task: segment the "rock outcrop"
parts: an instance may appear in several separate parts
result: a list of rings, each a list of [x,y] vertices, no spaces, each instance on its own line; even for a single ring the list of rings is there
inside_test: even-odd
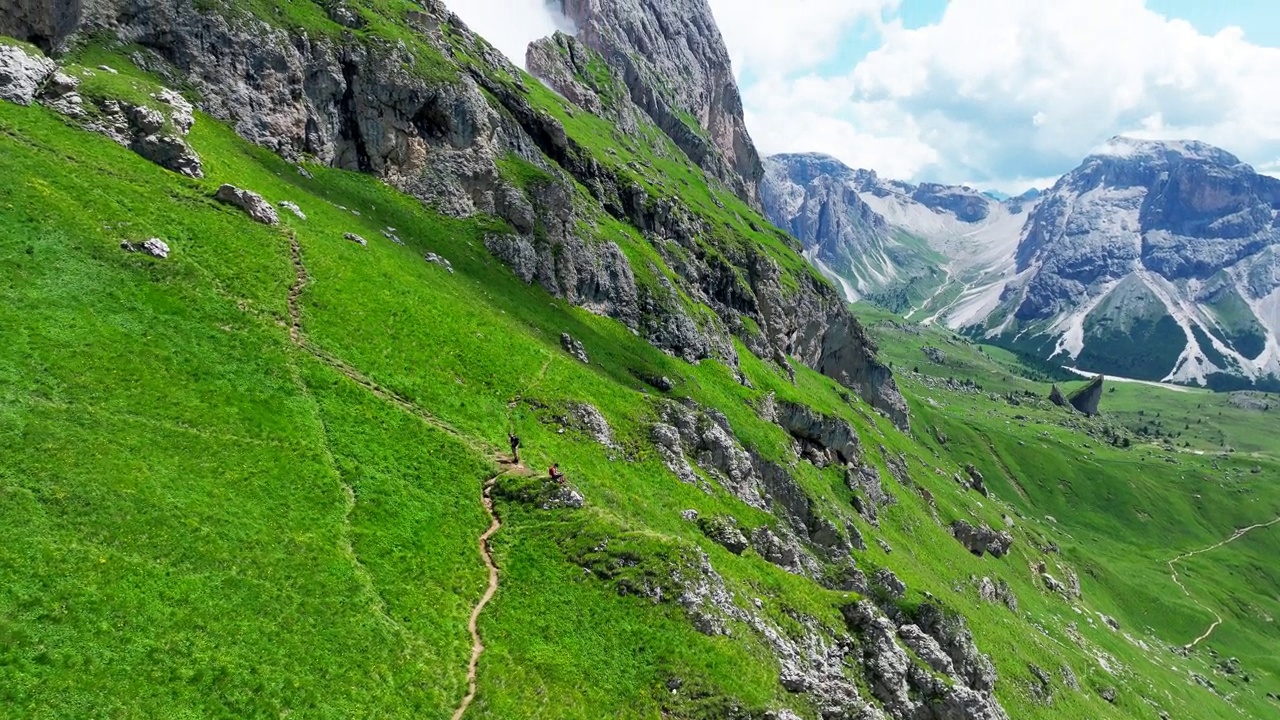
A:
[[[1099,412],[1099,407],[1104,388],[1104,376],[1098,375],[1086,386],[1072,393],[1068,400],[1071,406],[1081,413],[1090,416],[1096,416]]]
[[[989,552],[993,557],[1000,558],[1007,554],[1014,541],[1012,535],[1005,531],[995,531],[985,525],[976,527],[964,520],[957,520],[951,526],[952,535],[973,554],[980,557]]]
[[[1053,404],[1060,407],[1064,407],[1068,404],[1058,385],[1054,384],[1051,389],[1049,399]]]
[[[609,65],[619,70],[634,102],[694,162],[725,183],[746,202],[759,207],[759,182],[763,172],[761,161],[744,123],[741,99],[731,67],[729,55],[706,0],[672,0],[664,3],[651,0],[557,0],[564,15],[574,24],[578,41],[598,52]]]
[[[791,571],[823,580],[822,570],[812,553],[817,553],[830,562],[844,562],[853,548],[864,549],[865,543],[856,527],[847,522],[838,524],[827,517],[786,468],[744,447],[733,434],[726,418],[716,411],[669,403],[662,410],[662,421],[653,427],[652,438],[665,463],[680,479],[693,484],[703,484],[694,466],[740,500],[758,509],[772,511],[783,523],[776,529],[759,528],[752,533],[751,544],[769,561]]]
[[[245,212],[250,218],[259,223],[271,225],[278,224],[279,218],[275,208],[261,196],[251,191],[241,189],[228,184],[222,184],[215,194],[215,199],[238,208]]]
[[[967,628],[928,603],[923,604],[914,619],[895,609],[890,615],[883,614],[870,602],[863,601],[843,608],[846,622],[859,641],[860,654],[855,656],[871,692],[891,718],[906,720],[1007,720],[1007,715],[991,693],[996,677],[990,659],[978,653]],[[925,668],[913,662],[907,652],[908,648],[925,663]]]
[[[773,414],[776,422],[794,438],[797,444],[797,455],[809,460],[819,467],[835,464],[846,465],[855,463],[861,458],[861,447],[859,437],[851,425],[842,419],[823,415],[805,405],[787,402],[775,402]]]
[[[0,44],[0,99],[24,105],[37,101],[88,130],[100,133],[162,167],[190,177],[204,177],[201,160],[184,139],[194,124],[193,106],[177,92],[167,88],[160,89],[143,102],[94,96],[86,98],[78,91],[81,78],[60,71],[56,62],[23,47]],[[97,70],[83,70],[87,73],[116,71],[105,67]]]
[[[25,49],[17,46],[7,45],[0,41],[0,99],[28,106],[34,99],[39,89],[56,68],[56,63],[44,57],[29,52]]]

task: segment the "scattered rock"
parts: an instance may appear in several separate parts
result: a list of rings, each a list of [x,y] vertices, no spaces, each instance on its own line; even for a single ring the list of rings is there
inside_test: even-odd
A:
[[[446,270],[448,273],[453,274],[454,270],[451,264],[448,260],[437,254],[432,252],[428,252],[424,256],[427,262],[438,265]]]
[[[1104,614],[1100,616],[1103,622],[1114,631],[1120,631],[1121,627],[1118,621],[1114,618]]]
[[[1114,704],[1116,701],[1119,693],[1115,687],[1105,687],[1098,690],[1100,696],[1109,703]]]
[[[1072,669],[1069,665],[1063,664],[1060,669],[1060,673],[1064,685],[1068,688],[1074,691],[1079,691],[1080,687],[1077,677]]]
[[[1067,592],[1066,587],[1054,577],[1046,572],[1041,572],[1041,579],[1047,589],[1052,592],[1065,595]]]
[[[158,238],[151,238],[136,245],[127,241],[121,242],[121,248],[129,252],[140,252],[147,255],[161,259],[167,259],[171,251],[169,246],[163,241]]]
[[[77,91],[80,84],[80,79],[74,76],[66,74],[60,71],[55,71],[49,78],[39,93],[39,100],[43,104],[56,112],[75,119],[83,119],[86,115],[84,108],[84,99]]]
[[[929,360],[934,363],[940,365],[946,365],[948,358],[945,352],[938,348],[926,345],[921,348],[922,351]]]
[[[966,465],[966,471],[971,481],[970,486],[985,497],[989,497],[989,492],[985,485],[984,477],[973,464]]]
[[[700,516],[696,509],[686,509],[680,513],[683,520],[690,522],[696,522]]]
[[[1028,669],[1033,677],[1033,681],[1030,685],[1031,695],[1040,703],[1046,705],[1052,705],[1052,682],[1048,673],[1037,665],[1033,664],[1028,664]]]
[[[1071,597],[1079,600],[1082,596],[1082,589],[1078,575],[1073,569],[1066,568],[1066,580],[1067,590]]]
[[[1000,558],[1007,554],[1014,541],[1012,535],[1005,531],[997,532],[986,526],[976,527],[963,520],[956,520],[951,527],[952,535],[974,555],[981,557],[986,553],[990,553],[993,557]]]
[[[118,71],[111,67],[104,64],[99,64],[98,69],[113,75],[118,74]]]
[[[697,521],[700,529],[708,538],[727,549],[733,554],[738,555],[742,554],[748,547],[748,542],[746,537],[738,527],[736,520],[730,517],[722,516],[708,518],[702,518]]]
[[[997,583],[986,576],[977,581],[979,600],[990,603],[1002,603],[1013,612],[1018,612],[1018,602],[1016,596],[1006,582],[1001,578]]]
[[[368,246],[367,240],[361,236],[355,233],[348,232],[344,234],[344,239],[364,247]]]
[[[285,200],[278,203],[279,207],[290,212],[300,219],[305,221],[307,217],[298,205],[291,201]]]
[[[879,546],[886,555],[892,554],[893,550],[892,546],[888,542],[881,538],[877,538],[877,542]]]
[[[309,180],[314,178],[311,172],[307,170],[304,166],[298,165],[297,170],[298,174],[302,177]]]
[[[896,600],[904,597],[906,590],[906,586],[889,568],[883,568],[873,573],[870,580],[873,587],[881,591],[885,597]]]
[[[278,224],[278,216],[274,208],[258,194],[251,191],[244,190],[228,184],[222,184],[214,196],[219,201],[239,208],[257,222],[270,225]]]
[[[607,448],[616,449],[611,428],[602,414],[593,406],[586,403],[574,405],[571,409],[571,415],[576,425],[590,436],[598,443]]]
[[[585,499],[581,492],[570,484],[566,483],[553,490],[548,500],[543,503],[542,509],[547,510],[558,508],[575,509],[582,509],[585,504]]]
[[[561,338],[562,348],[571,356],[585,364],[589,364],[590,361],[585,349],[581,342],[577,340],[567,333],[562,333]]]
[[[56,69],[56,63],[47,58],[28,54],[26,50],[12,45],[0,44],[0,100],[4,100],[22,105],[30,105],[41,85]]]

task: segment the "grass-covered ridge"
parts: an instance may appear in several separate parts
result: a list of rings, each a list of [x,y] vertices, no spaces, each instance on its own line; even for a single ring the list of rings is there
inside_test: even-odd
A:
[[[505,525],[493,543],[502,585],[481,620],[480,694],[468,717],[724,717],[732,705],[756,713],[788,706],[813,719],[817,710],[779,685],[777,661],[746,627],[722,638],[697,633],[679,605],[620,590],[704,552],[732,590],[783,629],[795,630],[801,616],[838,631],[842,606],[858,598],[781,571],[752,551],[736,557],[680,516],[687,508],[754,528],[777,521],[717,488],[710,493],[677,481],[654,452],[649,429],[666,401],[685,399],[723,412],[740,441],[790,468],[824,513],[853,512],[841,472],[794,460],[790,437],[756,411],[768,394],[848,420],[899,503],[882,510],[879,529],[856,520],[870,547],[854,556],[865,572],[889,567],[908,584],[907,607],[932,598],[965,618],[1001,674],[996,694],[1012,718],[1153,718],[1157,707],[1196,718],[1265,717],[1278,691],[1275,618],[1274,529],[1187,563],[1185,575],[1198,600],[1180,595],[1164,565],[1175,553],[1207,546],[1277,512],[1276,457],[1261,422],[1210,394],[1125,386],[1104,397],[1104,418],[1095,425],[1033,403],[1009,404],[1006,392],[1048,393],[1011,355],[942,335],[885,332],[881,345],[903,379],[918,423],[914,435],[903,435],[827,378],[800,368],[794,382],[738,345],[747,386],[718,361],[693,366],[658,352],[615,322],[587,314],[521,282],[483,248],[496,220],[444,218],[370,177],[309,166],[310,177],[202,115],[190,135],[208,176],[196,181],[169,173],[41,108],[0,104],[0,321],[0,494],[0,700],[9,716],[448,717],[462,695],[469,644],[465,620],[486,581],[474,541],[488,523],[479,496],[509,429],[524,437],[527,463],[540,470],[557,461],[587,498],[585,510],[544,510],[518,501],[519,481],[501,481],[498,508]],[[726,241],[761,245],[782,263],[798,260],[785,237],[750,228],[751,214],[675,158],[654,158],[670,191],[717,217]],[[1190,413],[1203,402],[1236,451],[1220,457],[1207,429],[1181,452],[1141,440],[1126,450],[1105,444],[1106,430],[1129,433],[1137,412]],[[211,198],[223,181],[301,206],[307,221],[282,212],[282,227],[264,228]],[[954,518],[1001,527],[1013,518],[1014,552],[1003,560],[970,556],[945,531]],[[1241,661],[1252,681],[1216,675],[1207,650],[1185,658],[1163,649],[1195,638],[1212,619],[1197,602],[1213,606],[1228,620],[1208,645]],[[576,403],[591,403],[609,420],[618,449],[606,449],[563,420]],[[1046,591],[1030,564],[1075,568],[1085,593],[1076,603]],[[636,260],[658,255],[636,232],[602,215],[596,226]],[[1055,675],[1071,667],[1081,690],[1055,683],[1052,706],[1031,692],[1032,664]],[[976,578],[1004,580],[1019,598],[1019,612],[977,600]],[[121,251],[120,242],[161,236],[174,250],[166,262]],[[583,114],[564,115],[577,137],[628,153]],[[993,498],[962,491],[952,478],[972,462],[988,479]],[[885,460],[902,454],[911,482],[931,491],[936,509],[888,474]],[[584,343],[592,363],[582,365],[559,349],[564,331]],[[291,341],[290,289],[301,289],[295,304],[306,347]],[[504,171],[530,184],[542,180],[531,166],[509,161]],[[1188,680],[1191,671],[1213,679],[1235,706]],[[982,385],[994,398],[938,383],[948,376]],[[948,352],[948,362],[934,367],[919,348],[928,342]],[[427,251],[447,257],[456,272],[422,260]],[[665,394],[644,380],[665,375],[675,387]],[[1118,618],[1122,633],[1107,629],[1097,612]],[[343,239],[349,231],[369,239],[367,248]],[[385,390],[374,394],[343,367]],[[1115,705],[1099,694],[1117,687]]]

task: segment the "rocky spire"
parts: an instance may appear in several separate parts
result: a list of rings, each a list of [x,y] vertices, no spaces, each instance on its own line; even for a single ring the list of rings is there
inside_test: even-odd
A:
[[[692,160],[754,207],[760,208],[758,185],[763,174],[762,162],[745,126],[741,97],[733,75],[729,55],[706,0],[551,0],[575,26],[578,40],[598,52],[623,75],[634,101]]]

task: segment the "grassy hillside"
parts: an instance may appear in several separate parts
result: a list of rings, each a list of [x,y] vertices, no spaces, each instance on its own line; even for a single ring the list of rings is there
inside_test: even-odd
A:
[[[1009,405],[1005,392],[1049,392],[1014,356],[915,330],[882,336],[913,407],[915,434],[908,437],[830,380],[800,367],[795,382],[739,345],[746,385],[715,360],[693,366],[658,352],[617,323],[569,306],[520,281],[483,248],[495,220],[445,218],[367,176],[310,166],[307,174],[200,115],[189,139],[206,167],[202,181],[174,175],[40,107],[0,107],[0,430],[0,628],[0,700],[10,717],[449,717],[465,690],[469,614],[486,582],[475,539],[489,523],[480,501],[482,483],[495,476],[502,528],[493,544],[502,584],[479,624],[486,647],[471,718],[726,717],[789,707],[812,719],[818,709],[778,683],[778,662],[752,630],[738,623],[729,637],[700,634],[674,599],[640,593],[704,552],[732,592],[788,632],[807,622],[839,632],[842,607],[858,598],[777,569],[752,550],[734,556],[680,516],[688,508],[753,528],[778,521],[725,492],[682,483],[664,466],[649,437],[664,401],[685,399],[720,410],[741,441],[789,468],[825,515],[854,517],[841,471],[795,459],[790,436],[755,411],[769,393],[850,421],[897,503],[882,510],[879,528],[857,519],[869,547],[854,554],[864,572],[890,567],[907,585],[905,607],[929,598],[964,616],[1000,674],[995,693],[1012,718],[1226,718],[1268,716],[1279,688],[1276,576],[1265,560],[1280,550],[1278,526],[1179,565],[1192,598],[1171,581],[1166,561],[1280,514],[1279,465],[1256,421],[1218,405],[1218,397],[1127,385],[1104,397],[1104,419],[1090,422],[1036,402]],[[1186,415],[1193,399],[1227,413],[1214,427],[1239,447],[1234,455],[1196,454],[1141,442],[1113,449],[1102,438],[1132,431],[1133,411],[1149,401]],[[687,179],[689,204],[714,210],[723,242],[759,243],[781,260],[796,257],[784,239],[750,228],[750,214],[675,158],[652,159],[669,179]],[[523,436],[527,464],[539,473],[556,461],[586,498],[585,509],[541,509],[539,483],[507,474],[498,460],[509,429]],[[211,198],[223,181],[299,205],[306,215],[269,229]],[[954,518],[1003,528],[1008,515],[1016,542],[1008,558],[975,558],[946,532]],[[568,417],[579,403],[595,406],[611,425],[615,448],[601,446]],[[1032,566],[1043,561],[1057,578],[1079,573],[1081,599],[1048,592]],[[978,599],[980,577],[1006,582],[1018,599],[1018,611]],[[119,243],[157,236],[174,250],[167,261],[121,251]],[[952,479],[971,462],[987,479],[992,498],[964,490]],[[612,142],[582,113],[563,117],[574,137]],[[1187,657],[1170,651],[1203,633],[1218,612],[1222,628]],[[1238,659],[1248,678],[1215,674],[1212,651]],[[559,348],[562,332],[581,340],[592,362],[583,365]],[[916,342],[941,346],[958,365],[930,366]],[[893,481],[887,462],[905,456],[906,477]],[[938,380],[950,376],[982,385],[983,393]],[[455,272],[422,259],[427,251],[448,258]],[[1193,672],[1215,683],[1219,695],[1190,679]],[[1047,696],[1032,666],[1053,678]],[[644,378],[671,378],[665,394]]]

